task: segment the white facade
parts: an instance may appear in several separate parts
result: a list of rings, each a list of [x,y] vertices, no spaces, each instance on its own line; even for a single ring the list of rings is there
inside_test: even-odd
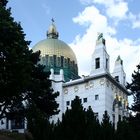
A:
[[[67,107],[70,108],[72,100],[74,100],[75,96],[79,96],[81,100],[83,107],[87,109],[90,105],[98,117],[100,122],[101,122],[105,110],[106,110],[110,116],[110,120],[117,126],[117,124],[118,120],[123,118],[124,116],[128,116],[127,106],[128,104],[128,96],[127,98],[128,93],[125,87],[125,72],[124,74],[122,63],[119,63],[121,59],[115,63],[114,71],[112,75],[110,74],[109,69],[109,56],[106,51],[105,41],[100,33],[101,37],[97,39],[95,51],[93,52],[92,59],[91,72],[89,76],[83,76],[82,78],[75,80],[67,82],[64,82],[63,73],[61,69],[60,75],[54,75],[52,69],[51,72],[50,78],[52,81],[52,87],[55,91],[59,91],[60,95],[57,99],[58,104],[59,102],[59,107],[60,113],[52,118],[56,122],[58,118],[61,120],[62,114],[66,111]],[[119,76],[119,81],[116,81],[115,76]]]

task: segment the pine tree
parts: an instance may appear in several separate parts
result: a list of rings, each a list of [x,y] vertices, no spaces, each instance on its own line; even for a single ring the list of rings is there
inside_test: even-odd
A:
[[[19,23],[17,23],[11,15],[10,8],[6,8],[7,0],[1,0],[0,3],[0,119],[4,117],[9,117],[7,118],[12,119],[16,116],[26,116],[29,112],[30,108],[33,107],[37,108],[48,120],[50,116],[58,113],[58,105],[55,100],[59,93],[53,93],[53,90],[51,88],[51,82],[49,79],[49,73],[44,72],[44,66],[38,64],[39,59],[40,55],[40,52],[33,53],[33,51],[29,50],[28,46],[31,42],[25,40],[25,35],[22,28]]]
[[[127,119],[122,120],[124,121],[119,121],[117,127],[117,129],[115,133],[115,140],[136,140],[136,135],[134,130],[130,124],[127,120]]]
[[[133,95],[134,99],[134,104],[132,106],[132,110],[137,112],[140,113],[140,65],[137,65],[137,71],[134,71],[133,75],[132,73],[132,82],[127,84],[127,88],[131,91],[131,95]]]
[[[61,125],[61,138],[64,139],[71,140],[71,139],[75,140],[79,140],[83,139],[84,140],[85,138],[85,131],[86,127],[85,120],[85,111],[82,106],[81,102],[78,96],[76,96],[76,98],[72,101],[71,108],[72,109],[67,109],[65,113],[63,115]]]
[[[137,114],[134,116],[130,116],[129,118],[129,122],[133,128],[136,133],[137,137],[140,137],[140,64],[138,65],[137,66],[137,70],[133,72],[135,73],[132,74],[132,82],[127,84],[127,88],[131,91],[131,94],[134,98],[134,103],[133,103],[131,108],[129,108]]]
[[[110,118],[106,110],[103,115],[103,118],[101,124],[101,139],[104,140],[113,140],[114,136],[114,129],[110,120]]]
[[[86,131],[85,129],[86,135],[86,140],[95,140],[93,139],[99,140],[100,138],[100,128],[101,130],[100,126],[99,121],[97,117],[96,115],[95,117],[95,114],[92,109],[91,106],[89,106],[86,112]]]

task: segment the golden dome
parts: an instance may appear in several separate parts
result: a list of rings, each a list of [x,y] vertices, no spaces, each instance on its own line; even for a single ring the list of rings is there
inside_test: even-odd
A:
[[[56,39],[47,39],[43,40],[36,44],[33,48],[33,50],[34,52],[40,50],[41,52],[41,56],[43,56],[43,57],[47,55],[51,56],[56,55],[57,57],[61,57],[62,56],[67,59],[68,58],[72,61],[74,61],[77,65],[77,60],[75,55],[73,51],[67,44],[60,40]]]
[[[64,70],[64,75],[65,81],[69,81],[71,79],[75,79],[79,78],[78,74],[78,70],[77,61],[76,57],[73,51],[67,44],[62,41],[58,39],[58,35],[59,36],[55,25],[54,24],[54,20],[52,20],[52,23],[49,28],[47,32],[47,39],[45,39],[39,42],[32,48],[34,52],[41,50],[41,56],[40,63],[44,65],[45,65],[45,69],[46,71],[50,71],[51,68],[53,68],[55,74],[59,74],[61,68],[62,69]]]

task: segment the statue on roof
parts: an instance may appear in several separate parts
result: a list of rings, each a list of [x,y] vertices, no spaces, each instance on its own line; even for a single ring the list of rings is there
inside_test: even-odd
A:
[[[98,33],[98,39],[97,37],[98,42],[102,37],[103,39],[103,33]]]
[[[100,33],[99,31],[98,36],[96,41],[96,45],[97,44],[103,43],[105,46],[105,39],[103,37],[103,33]]]

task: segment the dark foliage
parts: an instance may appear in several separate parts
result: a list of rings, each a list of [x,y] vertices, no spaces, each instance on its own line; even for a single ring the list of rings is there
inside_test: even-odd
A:
[[[140,65],[137,66],[137,71],[134,71],[133,75],[132,73],[132,82],[127,84],[127,88],[131,91],[131,95],[133,95],[134,99],[134,104],[133,104],[131,109],[134,111],[138,112],[139,114],[140,112]]]
[[[28,47],[31,41],[25,41],[25,35],[22,28],[19,23],[15,22],[11,15],[10,8],[6,9],[7,0],[1,0],[0,3],[0,118],[7,117],[12,120],[14,116],[15,117],[21,116],[23,117],[27,115],[31,107],[35,107],[46,116],[47,120],[51,116],[58,113],[58,105],[55,100],[59,93],[53,93],[53,90],[51,88],[51,82],[49,79],[49,73],[44,72],[44,66],[38,64],[39,59],[40,55],[40,52],[33,53]]]

